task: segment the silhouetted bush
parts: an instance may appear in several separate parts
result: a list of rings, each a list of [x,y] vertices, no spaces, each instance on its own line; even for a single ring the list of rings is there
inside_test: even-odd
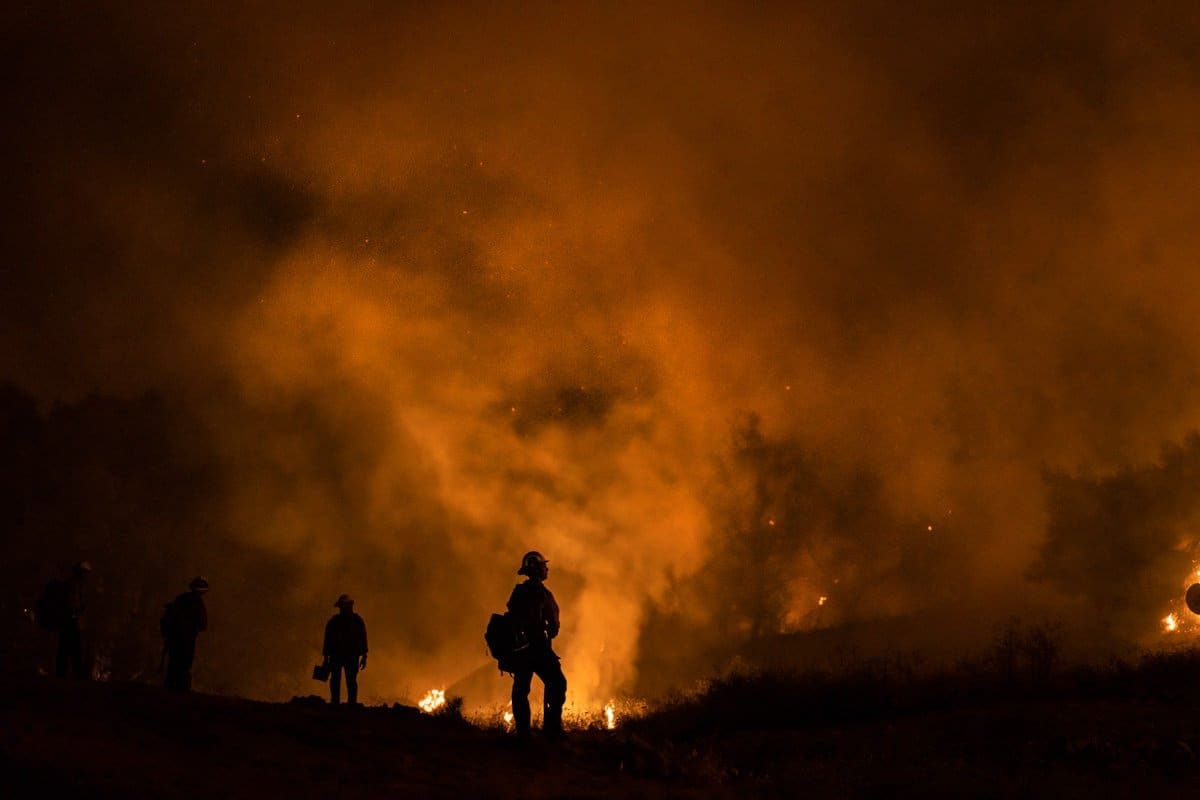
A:
[[[1061,623],[1047,622],[1037,625],[1023,626],[1019,619],[1013,619],[1008,625],[997,631],[993,643],[990,658],[999,674],[1008,682],[1024,681],[1036,684],[1049,680],[1059,666],[1062,647],[1063,629]]]
[[[628,720],[628,727],[655,735],[701,736],[729,731],[831,726],[996,702],[1052,702],[1074,698],[1139,697],[1165,702],[1200,701],[1200,648],[1145,653],[1134,663],[1115,659],[1106,664],[1065,667],[1062,662],[1062,627],[1055,624],[1024,626],[1015,620],[998,632],[992,648],[981,657],[961,661],[948,668],[927,669],[916,659],[897,656],[799,672],[736,673],[710,681],[701,690],[689,696],[675,695],[641,718]]]
[[[446,698],[445,703],[433,712],[432,716],[441,721],[455,724],[472,725],[464,716],[463,710],[464,706],[464,699],[460,696],[451,696]]]

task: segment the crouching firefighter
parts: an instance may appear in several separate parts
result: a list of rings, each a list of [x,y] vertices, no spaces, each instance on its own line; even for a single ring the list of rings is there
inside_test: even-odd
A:
[[[557,635],[560,627],[559,607],[552,593],[544,584],[548,577],[548,561],[537,550],[525,553],[518,574],[526,576],[526,581],[515,586],[507,605],[509,613],[519,638],[528,643],[516,659],[513,667],[512,710],[517,737],[526,738],[530,735],[531,713],[529,698],[533,675],[537,675],[544,685],[543,734],[546,738],[563,739],[562,712],[566,696],[567,684],[558,655],[554,652],[551,642]]]
[[[206,630],[208,619],[203,596],[209,589],[209,582],[202,577],[196,577],[189,583],[189,591],[181,594],[166,606],[160,625],[164,643],[164,656],[167,660],[165,688],[185,693],[191,689],[191,670],[195,659],[197,634]]]

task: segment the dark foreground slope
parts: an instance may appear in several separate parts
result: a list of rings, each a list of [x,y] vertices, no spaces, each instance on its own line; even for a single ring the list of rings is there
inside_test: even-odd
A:
[[[672,796],[693,797],[695,787],[634,775],[624,766],[614,737],[582,731],[575,742],[561,745],[535,740],[522,747],[501,732],[477,729],[457,719],[422,716],[412,707],[332,709],[323,705],[274,704],[199,694],[178,696],[150,686],[106,683],[74,684],[48,679],[27,679],[8,683],[0,695],[0,797],[213,797],[364,798],[572,797],[661,796],[669,784]]]
[[[155,688],[124,684],[71,684],[40,678],[9,678],[0,693],[0,797],[411,797],[424,798],[959,797],[1179,797],[1200,787],[1200,657],[1184,654],[1124,667],[997,686],[989,676],[901,677],[870,671],[846,677],[737,678],[716,684],[705,696],[668,707],[615,731],[577,731],[565,746],[535,740],[522,748],[500,731],[477,729],[453,717],[431,719],[408,708],[335,710],[320,706],[272,704],[205,695],[173,696]]]

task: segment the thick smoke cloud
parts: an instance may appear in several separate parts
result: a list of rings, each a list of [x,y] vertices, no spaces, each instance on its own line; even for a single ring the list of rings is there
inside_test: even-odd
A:
[[[1194,276],[1198,30],[1172,9],[896,7],[540,7],[512,13],[492,7],[259,4],[228,10],[39,2],[4,12],[7,184],[0,303],[0,377],[11,384],[8,427],[63,435],[99,466],[64,469],[59,494],[45,492],[60,458],[87,458],[35,437],[26,452],[48,464],[27,478],[4,532],[28,572],[43,562],[90,556],[121,598],[138,589],[141,618],[194,571],[210,575],[215,609],[207,685],[270,696],[301,690],[323,616],[340,591],[356,594],[375,643],[373,693],[398,698],[457,681],[483,664],[480,621],[504,602],[525,549],[545,551],[566,616],[562,647],[575,699],[584,704],[636,685],[669,685],[715,643],[959,606],[1000,618],[1032,595],[1053,614],[1132,564],[1153,577],[1130,587],[1112,624],[1129,636],[1153,630],[1180,576],[1156,577],[1164,540],[1127,526],[1087,544],[1114,568],[1078,579],[1082,526],[1095,527],[1070,496],[1119,490],[1124,471],[1157,470],[1162,448],[1200,425],[1193,329],[1200,295]],[[75,519],[37,516],[51,497],[69,497]],[[119,440],[148,449],[119,471]],[[651,651],[667,643],[681,654],[666,668]]]
[[[1058,474],[1048,476],[1050,523],[1041,555],[1032,572],[1034,578],[1052,581],[1081,598],[1106,625],[1127,632],[1139,630],[1163,608],[1161,598],[1173,598],[1180,622],[1191,617],[1180,602],[1184,589],[1200,576],[1196,569],[1196,523],[1200,508],[1194,491],[1200,472],[1200,436],[1192,433],[1178,446],[1166,447],[1159,462],[1144,467],[1127,469],[1099,478],[1074,477]]]

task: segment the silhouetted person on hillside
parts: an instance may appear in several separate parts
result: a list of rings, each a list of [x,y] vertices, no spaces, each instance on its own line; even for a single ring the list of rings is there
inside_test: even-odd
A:
[[[92,565],[86,561],[81,561],[73,567],[71,575],[62,581],[52,581],[47,585],[39,602],[38,612],[39,620],[44,627],[57,632],[57,644],[55,664],[55,674],[59,677],[70,676],[78,680],[89,677],[85,670],[81,630],[81,619],[86,609],[84,590]]]
[[[364,620],[353,611],[354,601],[348,594],[341,594],[335,604],[339,611],[328,622],[325,629],[323,648],[324,663],[330,670],[329,683],[332,706],[340,704],[341,672],[345,672],[348,704],[352,706],[357,703],[357,675],[360,670],[365,670],[367,663],[367,634]]]
[[[519,634],[529,644],[517,658],[512,691],[512,708],[517,735],[524,739],[530,735],[531,713],[529,698],[533,674],[542,680],[544,688],[543,721],[543,736],[554,739],[563,739],[562,711],[566,696],[567,682],[560,665],[560,659],[552,649],[551,640],[557,636],[560,627],[558,603],[543,582],[548,578],[548,561],[538,552],[532,551],[524,555],[518,574],[527,576],[527,580],[514,588],[507,607]]]
[[[196,577],[189,583],[189,591],[178,596],[166,606],[160,625],[164,641],[164,649],[168,659],[165,688],[182,693],[191,689],[191,671],[195,657],[197,635],[207,628],[208,617],[203,595],[209,591],[209,583],[202,577]]]

